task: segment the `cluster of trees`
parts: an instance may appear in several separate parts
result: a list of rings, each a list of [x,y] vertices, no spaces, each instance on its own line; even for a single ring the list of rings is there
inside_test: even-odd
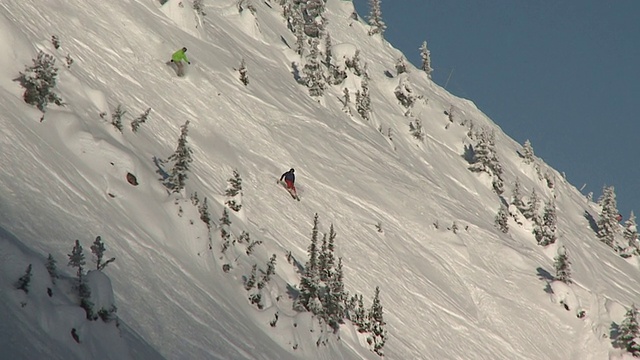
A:
[[[344,288],[344,276],[341,258],[336,259],[334,254],[336,233],[331,223],[328,235],[324,234],[320,240],[319,222],[317,212],[314,217],[310,244],[308,248],[308,259],[305,265],[299,288],[299,293],[294,304],[295,309],[301,311],[310,311],[336,331],[345,319],[349,319],[358,327],[359,331],[370,333],[369,341],[376,353],[382,356],[382,351],[386,338],[385,323],[383,317],[383,310],[379,297],[379,288],[376,288],[372,306],[367,313],[363,304],[362,295],[350,295]]]

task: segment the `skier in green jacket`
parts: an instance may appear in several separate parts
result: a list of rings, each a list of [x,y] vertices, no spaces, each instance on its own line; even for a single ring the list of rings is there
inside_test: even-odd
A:
[[[178,50],[172,54],[171,62],[176,64],[177,68],[177,75],[180,76],[184,76],[184,65],[183,60],[189,64],[190,64],[190,62],[185,54],[188,48],[184,47],[183,48]]]

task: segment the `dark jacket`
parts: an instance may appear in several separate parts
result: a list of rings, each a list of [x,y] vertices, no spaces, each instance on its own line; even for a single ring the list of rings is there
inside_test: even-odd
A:
[[[292,182],[293,184],[295,181],[295,176],[294,171],[290,170],[281,175],[280,181],[284,180],[288,180]]]

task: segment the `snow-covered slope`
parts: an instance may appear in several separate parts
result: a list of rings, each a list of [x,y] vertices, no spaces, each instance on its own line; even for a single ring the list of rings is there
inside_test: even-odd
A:
[[[639,298],[640,276],[635,259],[624,260],[596,239],[590,219],[598,218],[598,208],[540,160],[541,171],[555,178],[553,190],[517,154],[521,148],[469,101],[452,96],[413,66],[407,76],[415,93],[421,95],[409,119],[393,93],[399,82],[393,65],[402,54],[379,37],[367,35],[368,26],[353,19],[351,1],[327,0],[328,29],[336,49],[347,53],[357,48],[368,67],[373,112],[371,121],[362,120],[351,103],[352,116],[343,111],[343,87],[354,95],[362,79],[350,73],[343,86],[330,87],[321,99],[312,98],[294,76],[303,62],[293,49],[295,38],[287,28],[278,1],[248,1],[241,13],[235,0],[206,1],[205,17],[196,15],[189,1],[151,1],[7,0],[0,3],[0,165],[0,271],[0,346],[3,358],[262,359],[374,359],[378,357],[349,322],[331,335],[307,313],[294,312],[290,295],[300,280],[295,267],[285,259],[287,252],[304,264],[314,216],[317,212],[323,234],[333,224],[337,233],[336,254],[343,258],[346,290],[364,295],[366,305],[379,285],[389,337],[384,350],[388,359],[602,359],[619,353],[609,338],[612,322],[620,323],[626,308]],[[487,176],[469,171],[464,149],[474,143],[468,136],[469,124],[494,131],[508,191],[517,178],[527,194],[534,190],[545,200],[556,198],[559,242],[544,249],[536,244],[529,225],[512,222],[506,235],[493,226],[501,202]],[[121,326],[87,321],[70,288],[74,270],[66,265],[74,241],[78,238],[87,252],[98,234],[104,240],[108,255],[117,259],[103,270],[111,281]],[[213,249],[209,249],[208,231],[189,195],[207,198],[215,225],[223,214],[227,181],[236,169],[243,179],[242,211],[231,213],[231,231],[236,238],[243,232],[262,242],[250,256],[245,253],[246,244],[236,244],[222,255],[218,230],[212,231]],[[50,105],[42,122],[40,111],[22,101],[23,88],[14,80],[40,49],[55,57],[60,68],[57,91],[67,106]],[[184,193],[170,195],[160,180],[161,161],[174,153],[181,126],[188,120],[193,161]],[[572,310],[567,312],[548,290],[558,243],[568,247],[574,275]],[[263,270],[272,254],[277,254],[276,276],[266,287],[263,310],[249,303],[243,283],[254,263]],[[282,172],[294,166],[301,202],[293,201],[276,182]],[[185,78],[178,78],[165,62],[184,45],[191,62]],[[31,262],[34,266],[32,287],[27,295],[12,286]],[[43,263],[51,252],[64,276],[53,286]],[[122,134],[108,122],[119,103],[127,112]],[[409,132],[409,122],[421,119],[427,137],[420,143]],[[129,122],[150,107],[150,118],[133,134]],[[249,86],[241,84],[237,70],[243,58],[248,68]],[[127,172],[137,176],[138,186],[127,183]],[[55,50],[49,38],[58,36],[62,47]],[[71,327],[79,331],[79,344],[70,335]],[[453,124],[444,112],[455,107]],[[580,308],[587,313],[581,320],[575,316]],[[67,55],[75,61],[66,68]],[[268,325],[279,314],[276,327]],[[455,222],[458,232],[448,230]]]

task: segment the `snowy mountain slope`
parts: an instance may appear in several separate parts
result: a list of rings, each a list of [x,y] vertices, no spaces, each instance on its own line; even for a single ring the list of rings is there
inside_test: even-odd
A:
[[[354,6],[348,1],[327,1],[328,28],[334,44],[359,49],[369,69],[373,114],[370,122],[342,111],[342,87],[331,87],[318,103],[295,79],[291,65],[303,63],[291,48],[296,40],[286,26],[277,2],[252,2],[257,12],[238,12],[235,0],[207,4],[205,17],[197,17],[187,2],[128,1],[92,2],[53,0],[44,4],[31,0],[2,2],[0,22],[4,58],[0,59],[2,155],[0,207],[4,257],[17,258],[3,267],[3,303],[16,305],[20,291],[10,288],[32,259],[52,253],[68,277],[74,270],[65,267],[74,240],[79,238],[86,250],[97,234],[103,237],[109,254],[117,259],[104,270],[111,280],[119,316],[132,335],[125,336],[128,350],[114,337],[101,348],[73,352],[78,345],[68,337],[52,351],[61,358],[104,357],[104,348],[111,349],[113,358],[158,358],[149,345],[167,359],[342,359],[377,358],[350,324],[342,326],[338,337],[321,333],[308,314],[296,314],[287,295],[289,286],[297,286],[300,277],[284,257],[287,251],[304,264],[314,214],[318,212],[323,233],[333,224],[337,233],[337,254],[343,258],[347,291],[363,294],[369,304],[376,285],[380,286],[389,337],[384,354],[391,359],[599,359],[618,352],[607,339],[612,321],[620,323],[625,308],[638,298],[639,276],[635,259],[624,260],[597,241],[584,211],[597,219],[598,209],[541,161],[542,170],[556,176],[553,192],[518,155],[520,147],[469,101],[453,97],[413,67],[408,75],[414,91],[424,97],[412,111],[423,123],[427,139],[421,144],[409,134],[409,121],[393,93],[398,83],[393,66],[400,53],[378,37],[368,37],[366,25],[350,18]],[[534,188],[545,200],[555,196],[560,242],[568,248],[573,263],[574,291],[587,318],[580,319],[554,302],[546,290],[557,246],[538,247],[527,223],[521,227],[513,222],[506,236],[493,227],[500,201],[488,176],[469,172],[464,149],[472,143],[465,120],[495,131],[498,154],[504,169],[507,189],[517,177],[528,194]],[[215,224],[223,212],[227,182],[235,168],[243,178],[243,211],[232,214],[232,232],[238,237],[243,230],[262,243],[251,257],[240,247],[222,256],[217,230],[213,232],[213,250],[208,249],[207,230],[188,197],[192,192],[208,198]],[[21,101],[22,89],[14,80],[40,49],[55,56],[60,69],[58,90],[67,107],[50,106],[41,124],[39,111]],[[174,151],[181,126],[188,120],[194,159],[184,195],[167,195],[154,159],[165,159]],[[19,316],[21,309],[4,306],[3,335],[17,328],[22,335],[3,343],[17,358],[29,356],[16,350],[52,332],[40,321]],[[259,311],[248,300],[241,282],[255,262],[262,268],[274,252],[277,256],[276,278],[269,285],[268,307]],[[150,119],[134,134],[126,122],[122,135],[98,114],[107,112],[107,119],[119,103],[128,111],[125,119],[132,119],[151,106]],[[192,63],[185,78],[178,78],[165,64],[172,52],[185,45]],[[294,202],[275,182],[283,171],[295,166],[302,202]],[[251,83],[243,87],[235,70],[245,58]],[[350,74],[345,83],[353,95],[362,80]],[[27,297],[27,309],[47,301],[32,292]],[[61,39],[61,49],[55,50],[48,39],[55,34]],[[125,179],[127,172],[135,174],[140,185],[133,187]],[[68,325],[59,319],[53,327],[68,335]],[[454,106],[454,124],[443,113]],[[268,325],[277,311],[280,316],[275,329]],[[99,339],[98,332],[84,331],[83,337]],[[445,229],[455,222],[461,228],[456,234]],[[75,61],[68,70],[64,65],[67,53]],[[224,274],[222,265],[233,262],[233,270]],[[329,338],[327,346],[316,346],[317,339]],[[379,222],[385,232],[375,231]]]

